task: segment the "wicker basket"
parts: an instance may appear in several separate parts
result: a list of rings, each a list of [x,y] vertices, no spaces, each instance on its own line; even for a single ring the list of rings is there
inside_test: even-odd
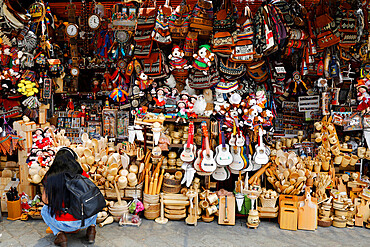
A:
[[[163,192],[166,193],[172,193],[176,194],[180,191],[181,187],[181,180],[172,179],[164,178],[162,189]]]
[[[267,199],[260,197],[260,200],[263,208],[275,208],[276,206],[276,200],[277,202],[278,197],[273,199]]]

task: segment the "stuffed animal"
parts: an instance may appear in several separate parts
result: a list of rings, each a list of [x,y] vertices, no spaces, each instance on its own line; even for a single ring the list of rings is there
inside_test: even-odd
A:
[[[156,96],[157,97],[153,98],[156,103],[157,106],[162,107],[166,104],[166,99],[165,90],[162,88],[158,88],[156,91]]]
[[[186,106],[187,106],[187,102],[182,100],[181,100],[177,102],[177,113],[178,111],[177,116],[178,116],[176,122],[177,123],[181,120],[184,122],[182,123],[186,123],[186,121],[188,118]]]
[[[135,84],[138,85],[141,90],[144,90],[148,88],[150,84],[154,81],[153,79],[149,79],[147,75],[142,71],[141,71],[139,75],[137,80],[135,80]]]
[[[204,75],[208,75],[209,68],[211,65],[211,63],[214,59],[214,54],[212,53],[209,45],[201,45],[199,48],[198,53],[193,55],[194,59],[195,59],[192,66],[197,69],[204,72],[203,73]]]
[[[171,67],[170,68],[171,70],[178,69],[187,69],[190,67],[187,65],[187,61],[184,57],[184,52],[179,46],[175,45],[172,50],[172,53],[167,57],[170,59],[170,63]]]

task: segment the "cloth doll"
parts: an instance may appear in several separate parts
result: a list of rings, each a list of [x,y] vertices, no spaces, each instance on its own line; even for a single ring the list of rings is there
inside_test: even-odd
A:
[[[195,60],[194,61],[192,66],[197,69],[203,72],[204,75],[208,75],[209,68],[211,65],[211,63],[214,59],[214,54],[212,53],[209,45],[202,45],[198,51],[198,54],[194,54],[193,56]]]
[[[190,66],[187,66],[187,61],[184,57],[184,52],[179,46],[175,45],[172,50],[172,53],[167,57],[170,59],[170,63],[171,67],[170,68],[171,70],[178,69],[186,69]]]
[[[148,88],[151,83],[152,85],[153,79],[149,79],[147,75],[142,71],[141,71],[137,80],[135,80],[135,84],[138,85],[141,90],[144,90]]]
[[[182,123],[186,123],[186,121],[188,118],[186,106],[188,104],[184,101],[180,100],[179,102],[178,100],[177,107],[178,107],[177,112],[178,110],[177,117],[178,115],[176,122],[177,123],[181,120],[184,122]]]
[[[166,103],[166,101],[165,92],[163,88],[158,88],[156,91],[156,96],[157,97],[153,98],[157,106],[161,107],[165,105]]]
[[[367,87],[362,80],[359,80],[357,87],[357,92],[358,90],[357,97],[358,101],[360,101],[359,106],[358,104],[357,110],[358,110],[364,113],[365,111],[367,112],[369,111],[370,103],[370,96],[368,92],[368,88]]]

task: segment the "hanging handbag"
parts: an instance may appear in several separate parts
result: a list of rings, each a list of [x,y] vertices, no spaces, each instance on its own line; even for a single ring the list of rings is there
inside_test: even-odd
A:
[[[136,28],[140,30],[141,29],[153,29],[156,21],[157,10],[156,3],[150,0],[146,0],[142,5],[139,10],[139,12],[137,22],[137,26]]]
[[[203,71],[193,68],[190,73],[188,82],[190,87],[194,89],[198,89],[198,90],[210,88],[217,84],[220,80],[219,73],[216,66],[217,64],[217,56],[215,56],[215,59],[210,67],[207,75],[204,75]]]
[[[153,42],[152,40],[148,40],[146,41],[136,42],[134,52],[134,56],[137,58],[141,59],[145,58],[149,58],[150,56],[153,44]]]
[[[145,74],[152,79],[161,79],[167,77],[167,76],[169,72],[168,68],[165,63],[163,53],[157,48],[152,51],[150,57],[146,59],[143,59],[143,69]]]
[[[248,39],[253,40],[254,36],[254,30],[253,21],[252,21],[250,8],[247,5],[244,10],[243,14],[240,18],[240,21],[243,23],[240,23],[240,27],[237,33],[237,41]]]
[[[168,44],[172,43],[172,39],[170,34],[169,25],[167,19],[164,14],[162,9],[163,7],[163,6],[159,8],[158,11],[157,17],[154,29],[152,33],[152,36],[153,40],[159,43],[164,44]]]
[[[245,74],[246,68],[244,64],[239,64],[232,62],[227,59],[224,59],[220,58],[220,62],[219,66],[220,72],[221,72],[226,75],[233,76],[231,77],[237,78]]]
[[[197,52],[198,48],[198,32],[194,32],[190,31],[190,33],[189,31],[185,40],[184,51],[185,56],[189,57],[193,56],[193,54]]]
[[[339,43],[340,42],[340,38],[332,32],[335,28],[335,23],[333,19],[327,14],[323,14],[323,15],[317,17],[314,23],[315,25],[317,36],[317,44],[320,49],[323,49]]]
[[[250,64],[247,65],[247,73],[251,79],[252,78],[254,81],[259,82],[263,82],[267,80],[268,78],[268,69],[266,64],[264,60],[263,60]]]
[[[252,40],[248,39],[244,39],[246,40],[241,40],[237,42],[234,48],[230,57],[230,60],[234,62],[241,63],[246,63],[253,62],[255,52],[254,49]]]
[[[186,0],[183,0],[180,5],[179,5],[171,16],[168,20],[169,22],[169,26],[172,39],[181,40],[181,39],[185,39],[189,30],[189,25],[190,21],[189,20],[189,16],[191,11],[191,7],[186,2]]]
[[[234,31],[236,27],[236,22],[235,13],[236,9],[234,4],[233,4],[231,0],[224,0],[220,10],[215,13],[214,21],[213,22],[213,26],[215,31]]]

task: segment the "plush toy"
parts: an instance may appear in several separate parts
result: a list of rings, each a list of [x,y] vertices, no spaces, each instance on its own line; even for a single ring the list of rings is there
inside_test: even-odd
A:
[[[118,87],[114,89],[113,90],[109,95],[110,98],[116,102],[124,102],[126,101],[126,97],[124,96],[128,96],[128,93],[119,86],[120,87]]]
[[[188,107],[187,112],[188,118],[197,118],[197,115],[194,110],[194,107],[197,100],[197,97],[195,96],[191,96],[189,102],[187,104],[187,109]]]
[[[193,56],[195,60],[192,66],[197,69],[203,71],[204,76],[205,75],[208,75],[209,68],[211,65],[211,63],[214,59],[214,54],[212,53],[209,45],[202,45],[199,47],[198,54],[194,54]]]
[[[144,90],[148,88],[150,84],[154,81],[153,79],[149,79],[147,75],[142,71],[141,71],[139,75],[137,80],[135,80],[135,84],[138,85],[141,90]]]
[[[179,46],[175,45],[172,50],[172,53],[167,57],[170,59],[170,63],[171,67],[170,68],[171,70],[178,69],[186,69],[190,66],[187,65],[187,61],[184,57],[184,52]]]

